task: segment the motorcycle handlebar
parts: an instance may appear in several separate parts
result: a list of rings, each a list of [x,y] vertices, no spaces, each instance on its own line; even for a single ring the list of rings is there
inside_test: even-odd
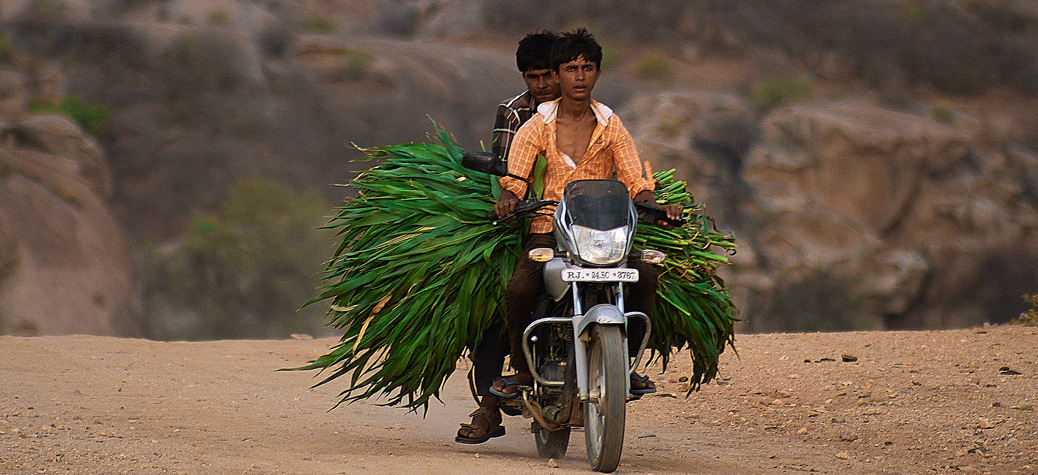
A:
[[[555,200],[524,200],[517,203],[515,211],[504,216],[498,217],[493,209],[488,212],[488,219],[495,225],[509,221],[514,218],[530,218],[536,216],[541,209],[550,206],[554,206],[558,204]]]
[[[500,217],[491,209],[486,217],[495,225],[516,218],[529,218],[537,215],[540,210],[548,206],[554,206],[558,204],[555,200],[523,200],[518,203],[514,212],[508,214]],[[682,218],[675,220],[670,219],[661,207],[646,202],[634,201],[639,214],[639,218],[648,223],[654,223],[658,221],[662,221],[670,225],[677,227],[684,225],[687,221]]]
[[[687,221],[683,218],[679,218],[675,220],[670,219],[662,207],[642,201],[634,201],[639,214],[639,218],[648,223],[655,223],[658,221],[662,221],[669,225],[677,227],[683,226]]]

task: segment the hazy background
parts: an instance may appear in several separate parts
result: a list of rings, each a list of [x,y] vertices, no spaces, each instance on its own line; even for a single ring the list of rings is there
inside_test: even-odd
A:
[[[292,333],[335,334],[323,326],[324,303],[297,310],[315,293],[323,263],[334,251],[335,236],[320,227],[351,190],[336,186],[372,164],[351,162],[361,154],[352,148],[428,140],[433,120],[471,150],[489,141],[496,105],[524,88],[513,59],[517,39],[536,29],[569,30],[584,25],[604,44],[604,74],[594,95],[618,112],[657,171],[674,167],[721,229],[735,233],[740,250],[724,273],[739,306],[742,332],[947,328],[1008,321],[1029,308],[1022,295],[1038,293],[1038,4],[1031,1],[895,0],[804,2],[799,0],[510,2],[502,0],[1,0],[0,22],[0,332],[20,335],[86,333],[167,339],[282,338]]]

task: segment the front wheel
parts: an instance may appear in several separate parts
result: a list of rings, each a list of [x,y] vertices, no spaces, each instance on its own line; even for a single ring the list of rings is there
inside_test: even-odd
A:
[[[627,395],[628,368],[624,356],[624,340],[618,325],[593,325],[590,330],[590,339],[588,343],[589,399],[585,407],[585,437],[588,456],[592,469],[601,472],[613,472],[618,466],[622,450],[625,425],[625,414]]]

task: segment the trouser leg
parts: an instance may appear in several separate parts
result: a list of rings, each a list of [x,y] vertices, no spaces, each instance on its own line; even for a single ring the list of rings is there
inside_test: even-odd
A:
[[[534,303],[537,296],[545,292],[542,272],[543,264],[530,260],[527,256],[527,252],[531,249],[539,247],[555,248],[555,240],[552,234],[531,234],[517,263],[515,269],[506,289],[506,313],[511,351],[511,367],[519,372],[528,372],[529,370],[522,348],[522,335],[530,321]]]
[[[636,259],[630,259],[627,265],[639,271],[639,281],[626,286],[625,298],[627,310],[642,312],[651,317],[654,309],[658,280],[655,268],[651,265]],[[631,357],[637,351],[645,334],[646,329],[643,321],[639,319],[631,319],[628,324],[628,344]]]
[[[484,396],[491,394],[489,389],[494,379],[501,376],[505,356],[509,353],[510,343],[505,327],[505,322],[500,319],[495,319],[486,330],[480,343],[473,351],[473,369],[477,395]]]

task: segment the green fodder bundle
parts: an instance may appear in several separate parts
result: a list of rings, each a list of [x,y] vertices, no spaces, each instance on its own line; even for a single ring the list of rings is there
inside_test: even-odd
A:
[[[491,193],[497,178],[461,167],[463,151],[445,131],[436,130],[440,144],[420,143],[364,149],[366,158],[380,163],[351,182],[359,194],[342,206],[327,227],[338,230],[341,241],[324,274],[322,292],[308,303],[330,299],[329,323],[345,333],[333,350],[297,370],[331,370],[317,386],[347,375],[348,387],[340,393],[340,403],[385,396],[387,405],[404,405],[413,410],[427,406],[454,370],[458,359],[477,345],[489,323],[504,316],[504,290],[520,251],[526,224],[515,222],[493,227],[487,218],[495,200]],[[688,346],[695,362],[692,389],[715,375],[718,356],[732,340],[733,307],[713,269],[727,259],[707,251],[714,243],[730,250],[731,238],[700,230],[709,219],[696,214],[682,182],[659,188],[668,202],[685,203],[690,224],[672,232],[645,225],[639,233],[641,242],[676,253],[664,264],[651,344],[653,352],[666,363],[672,346]]]
[[[667,230],[648,224],[640,224],[635,237],[635,249],[650,248],[666,252],[667,258],[660,266],[658,278],[659,283],[654,312],[651,319],[652,329],[648,346],[653,359],[659,358],[665,370],[673,349],[689,348],[693,368],[689,383],[689,394],[714,378],[717,374],[719,357],[727,346],[734,346],[734,328],[736,310],[722,278],[716,274],[718,266],[729,263],[725,253],[735,253],[734,236],[717,232],[712,218],[702,214],[702,207],[694,202],[683,181],[674,181],[675,170],[671,170],[654,174],[656,185],[655,197],[660,205],[671,204],[683,205],[686,224],[679,228]],[[713,253],[715,247],[720,249],[722,254]]]

